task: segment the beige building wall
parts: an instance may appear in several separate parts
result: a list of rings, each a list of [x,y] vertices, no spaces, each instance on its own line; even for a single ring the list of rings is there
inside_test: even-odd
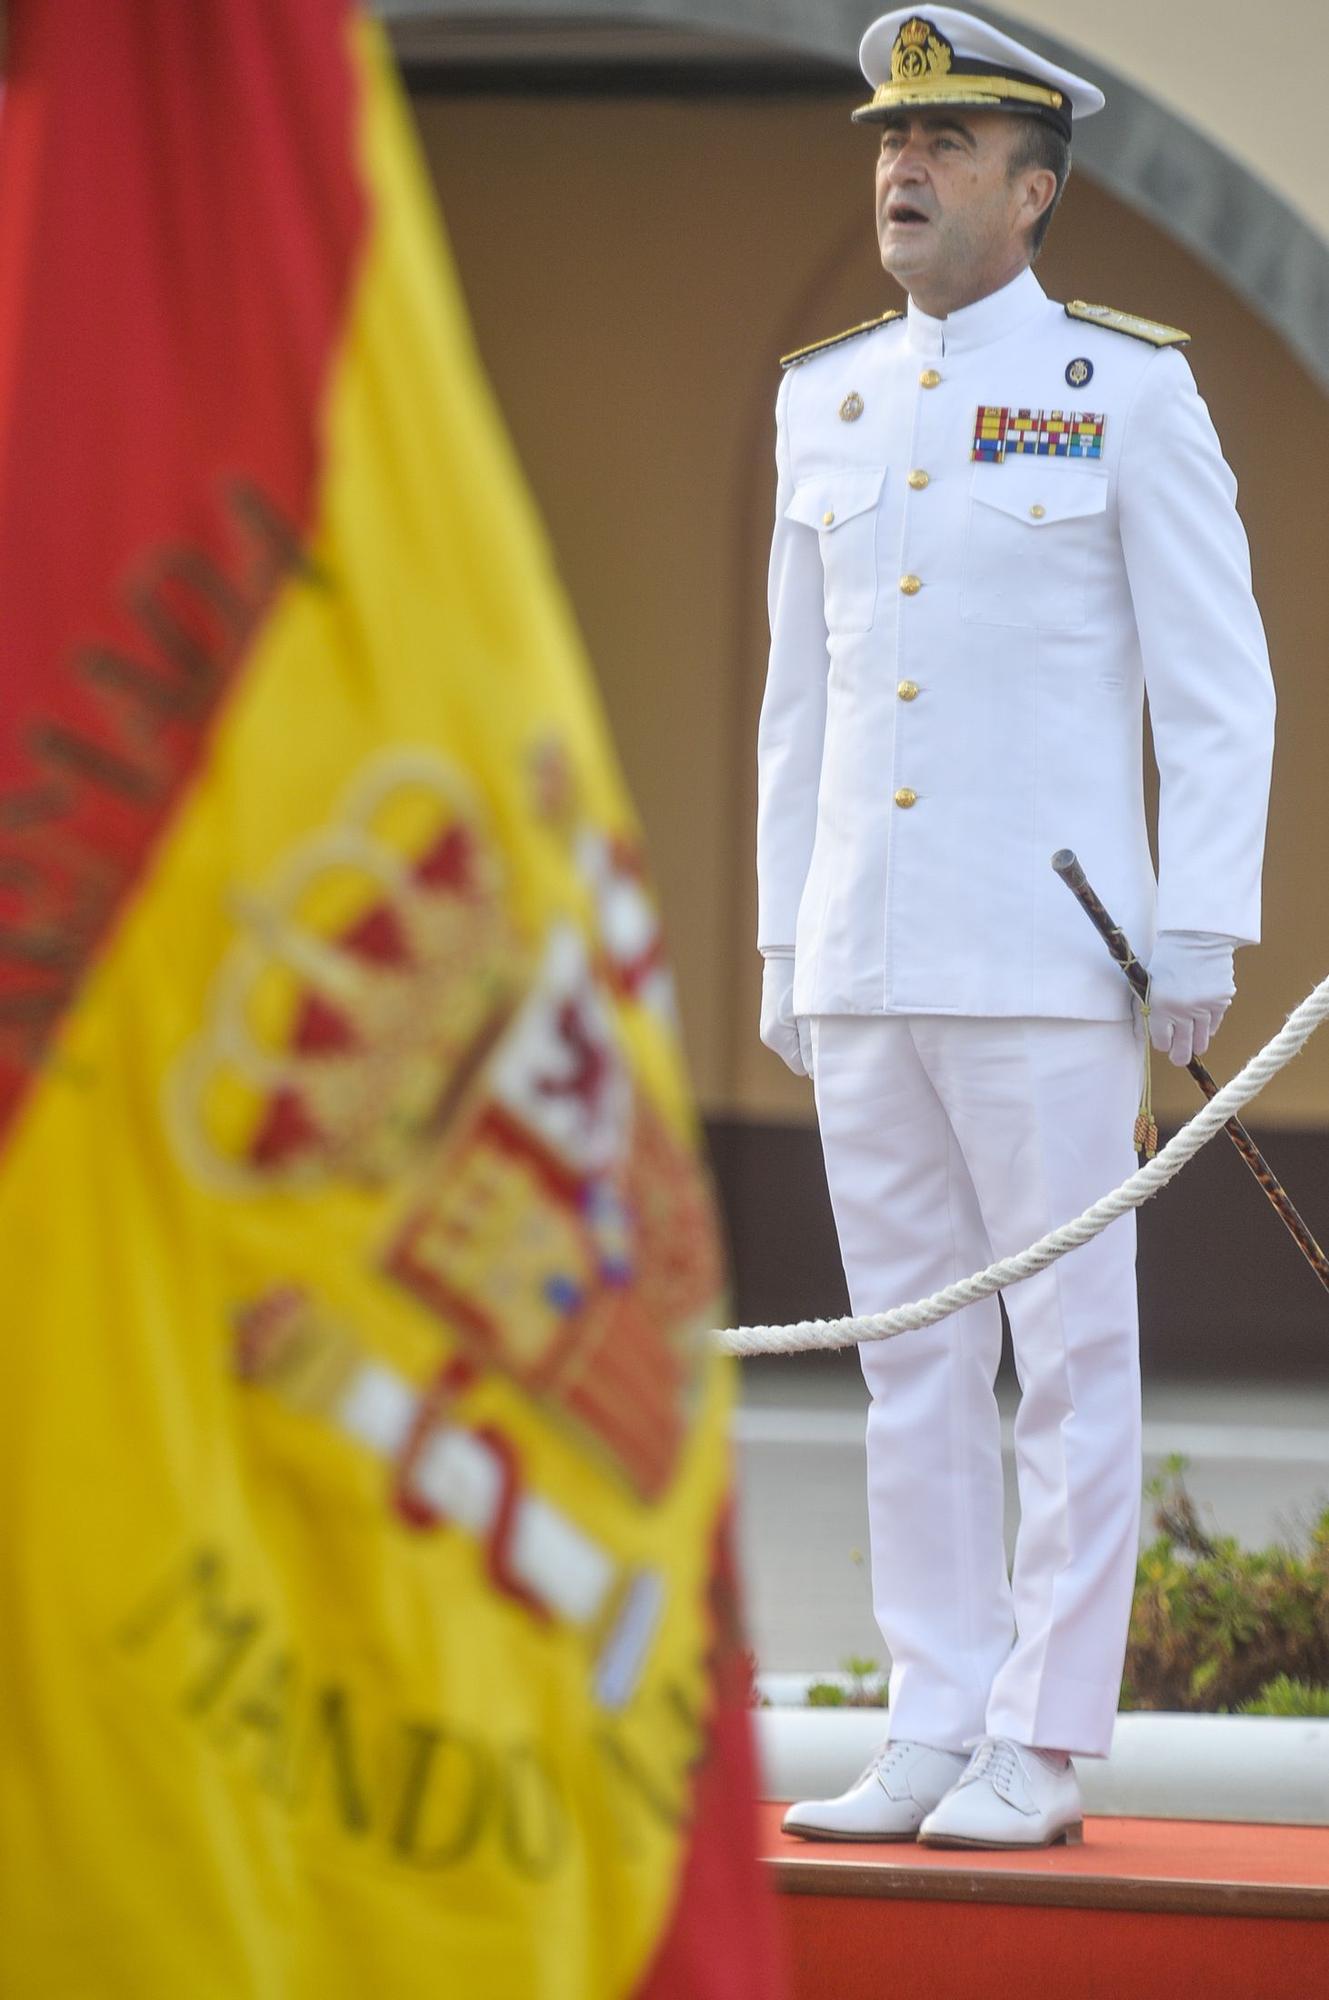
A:
[[[1249,0],[1207,0],[1165,4],[1153,0],[1000,0],[1001,11],[1095,57],[1180,116],[1256,173],[1329,240],[1329,171],[1324,142],[1324,82],[1329,60],[1329,9],[1324,0],[1293,0],[1265,10],[1250,6]]]
[[[755,1041],[760,969],[753,946],[753,741],[764,666],[764,568],[773,493],[772,410],[781,351],[880,311],[895,298],[876,261],[871,214],[872,135],[850,125],[837,99],[422,98],[416,107],[486,361],[544,515],[594,661],[629,778],[645,822],[680,982],[686,1036],[703,1109],[715,1115],[812,1121],[810,1093]],[[1239,956],[1240,997],[1215,1052],[1215,1069],[1229,1074],[1329,967],[1329,789],[1323,772],[1329,713],[1323,484],[1329,464],[1329,403],[1282,344],[1214,275],[1086,179],[1073,181],[1039,270],[1052,294],[1101,299],[1190,327],[1192,362],[1238,476],[1280,692],[1280,742],[1267,872],[1266,945]],[[1188,58],[1167,18],[1132,1],[1099,18],[1096,50],[1123,70],[1131,53],[1147,89],[1166,74],[1174,103]],[[1329,1034],[1261,1099],[1259,1122],[1329,1124]],[[1235,5],[1212,7],[1235,81],[1244,67]],[[1069,4],[1021,11],[1068,39],[1071,19],[1093,10]],[[1166,1112],[1190,1107],[1187,1080],[1165,1076],[1158,1094]],[[1244,144],[1259,148],[1263,121],[1244,94]],[[1303,87],[1280,20],[1276,39],[1293,90]],[[1284,172],[1296,177],[1298,140],[1289,140]]]

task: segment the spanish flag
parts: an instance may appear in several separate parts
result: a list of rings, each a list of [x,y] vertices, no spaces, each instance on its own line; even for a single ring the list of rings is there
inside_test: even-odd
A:
[[[741,1999],[769,1992],[724,1523],[726,1382],[706,1343],[722,1280],[642,846],[549,557],[476,362],[405,114],[375,32],[346,0],[12,0],[0,140],[0,1402],[0,1989],[20,2000]]]

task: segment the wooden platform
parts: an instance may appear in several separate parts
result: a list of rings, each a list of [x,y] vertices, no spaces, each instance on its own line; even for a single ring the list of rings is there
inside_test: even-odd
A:
[[[789,1969],[790,2000],[1014,2000],[1314,2000],[1329,1995],[1329,1829],[1100,1818],[1086,1821],[1084,1845],[1023,1855],[801,1841],[780,1834],[781,1807],[763,1807],[764,1853],[777,1890]]]

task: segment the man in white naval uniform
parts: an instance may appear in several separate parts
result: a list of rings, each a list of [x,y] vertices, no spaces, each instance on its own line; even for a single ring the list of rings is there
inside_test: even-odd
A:
[[[771,655],[759,737],[759,946],[765,958],[762,1039],[813,1081],[830,1193],[854,1312],[876,1312],[926,1294],[1039,1238],[1129,1174],[1144,1043],[1127,984],[1048,863],[1070,846],[1152,973],[1151,1037],[1179,1063],[1203,1051],[1231,999],[1233,946],[1256,941],[1274,701],[1233,481],[1181,350],[1185,334],[1105,308],[1050,302],[1029,268],[1068,169],[1071,120],[1101,108],[1100,92],[967,14],[941,7],[887,14],[863,38],[861,65],[876,94],[857,116],[883,127],[876,188],[882,262],[909,292],[908,308],[789,358],[777,402],[777,514],[770,570]],[[1022,1395],[1014,1434],[1022,1515],[1012,1577],[1004,1560],[995,1298],[926,1331],[863,1347],[874,1607],[892,1659],[888,1743],[848,1794],[792,1807],[785,1825],[803,1835],[1020,1847],[1079,1837],[1082,1808],[1070,1754],[1106,1755],[1116,1710],[1138,1544],[1140,1423],[1133,1217],[1009,1293],[1007,1304]],[[1142,805],[1142,705],[1146,691],[1161,780],[1156,884]]]

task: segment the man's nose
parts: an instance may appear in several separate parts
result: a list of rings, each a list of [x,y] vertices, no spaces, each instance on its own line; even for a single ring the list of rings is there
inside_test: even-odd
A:
[[[899,186],[916,184],[924,175],[924,164],[920,151],[910,142],[906,142],[887,158],[885,178],[889,186]]]

